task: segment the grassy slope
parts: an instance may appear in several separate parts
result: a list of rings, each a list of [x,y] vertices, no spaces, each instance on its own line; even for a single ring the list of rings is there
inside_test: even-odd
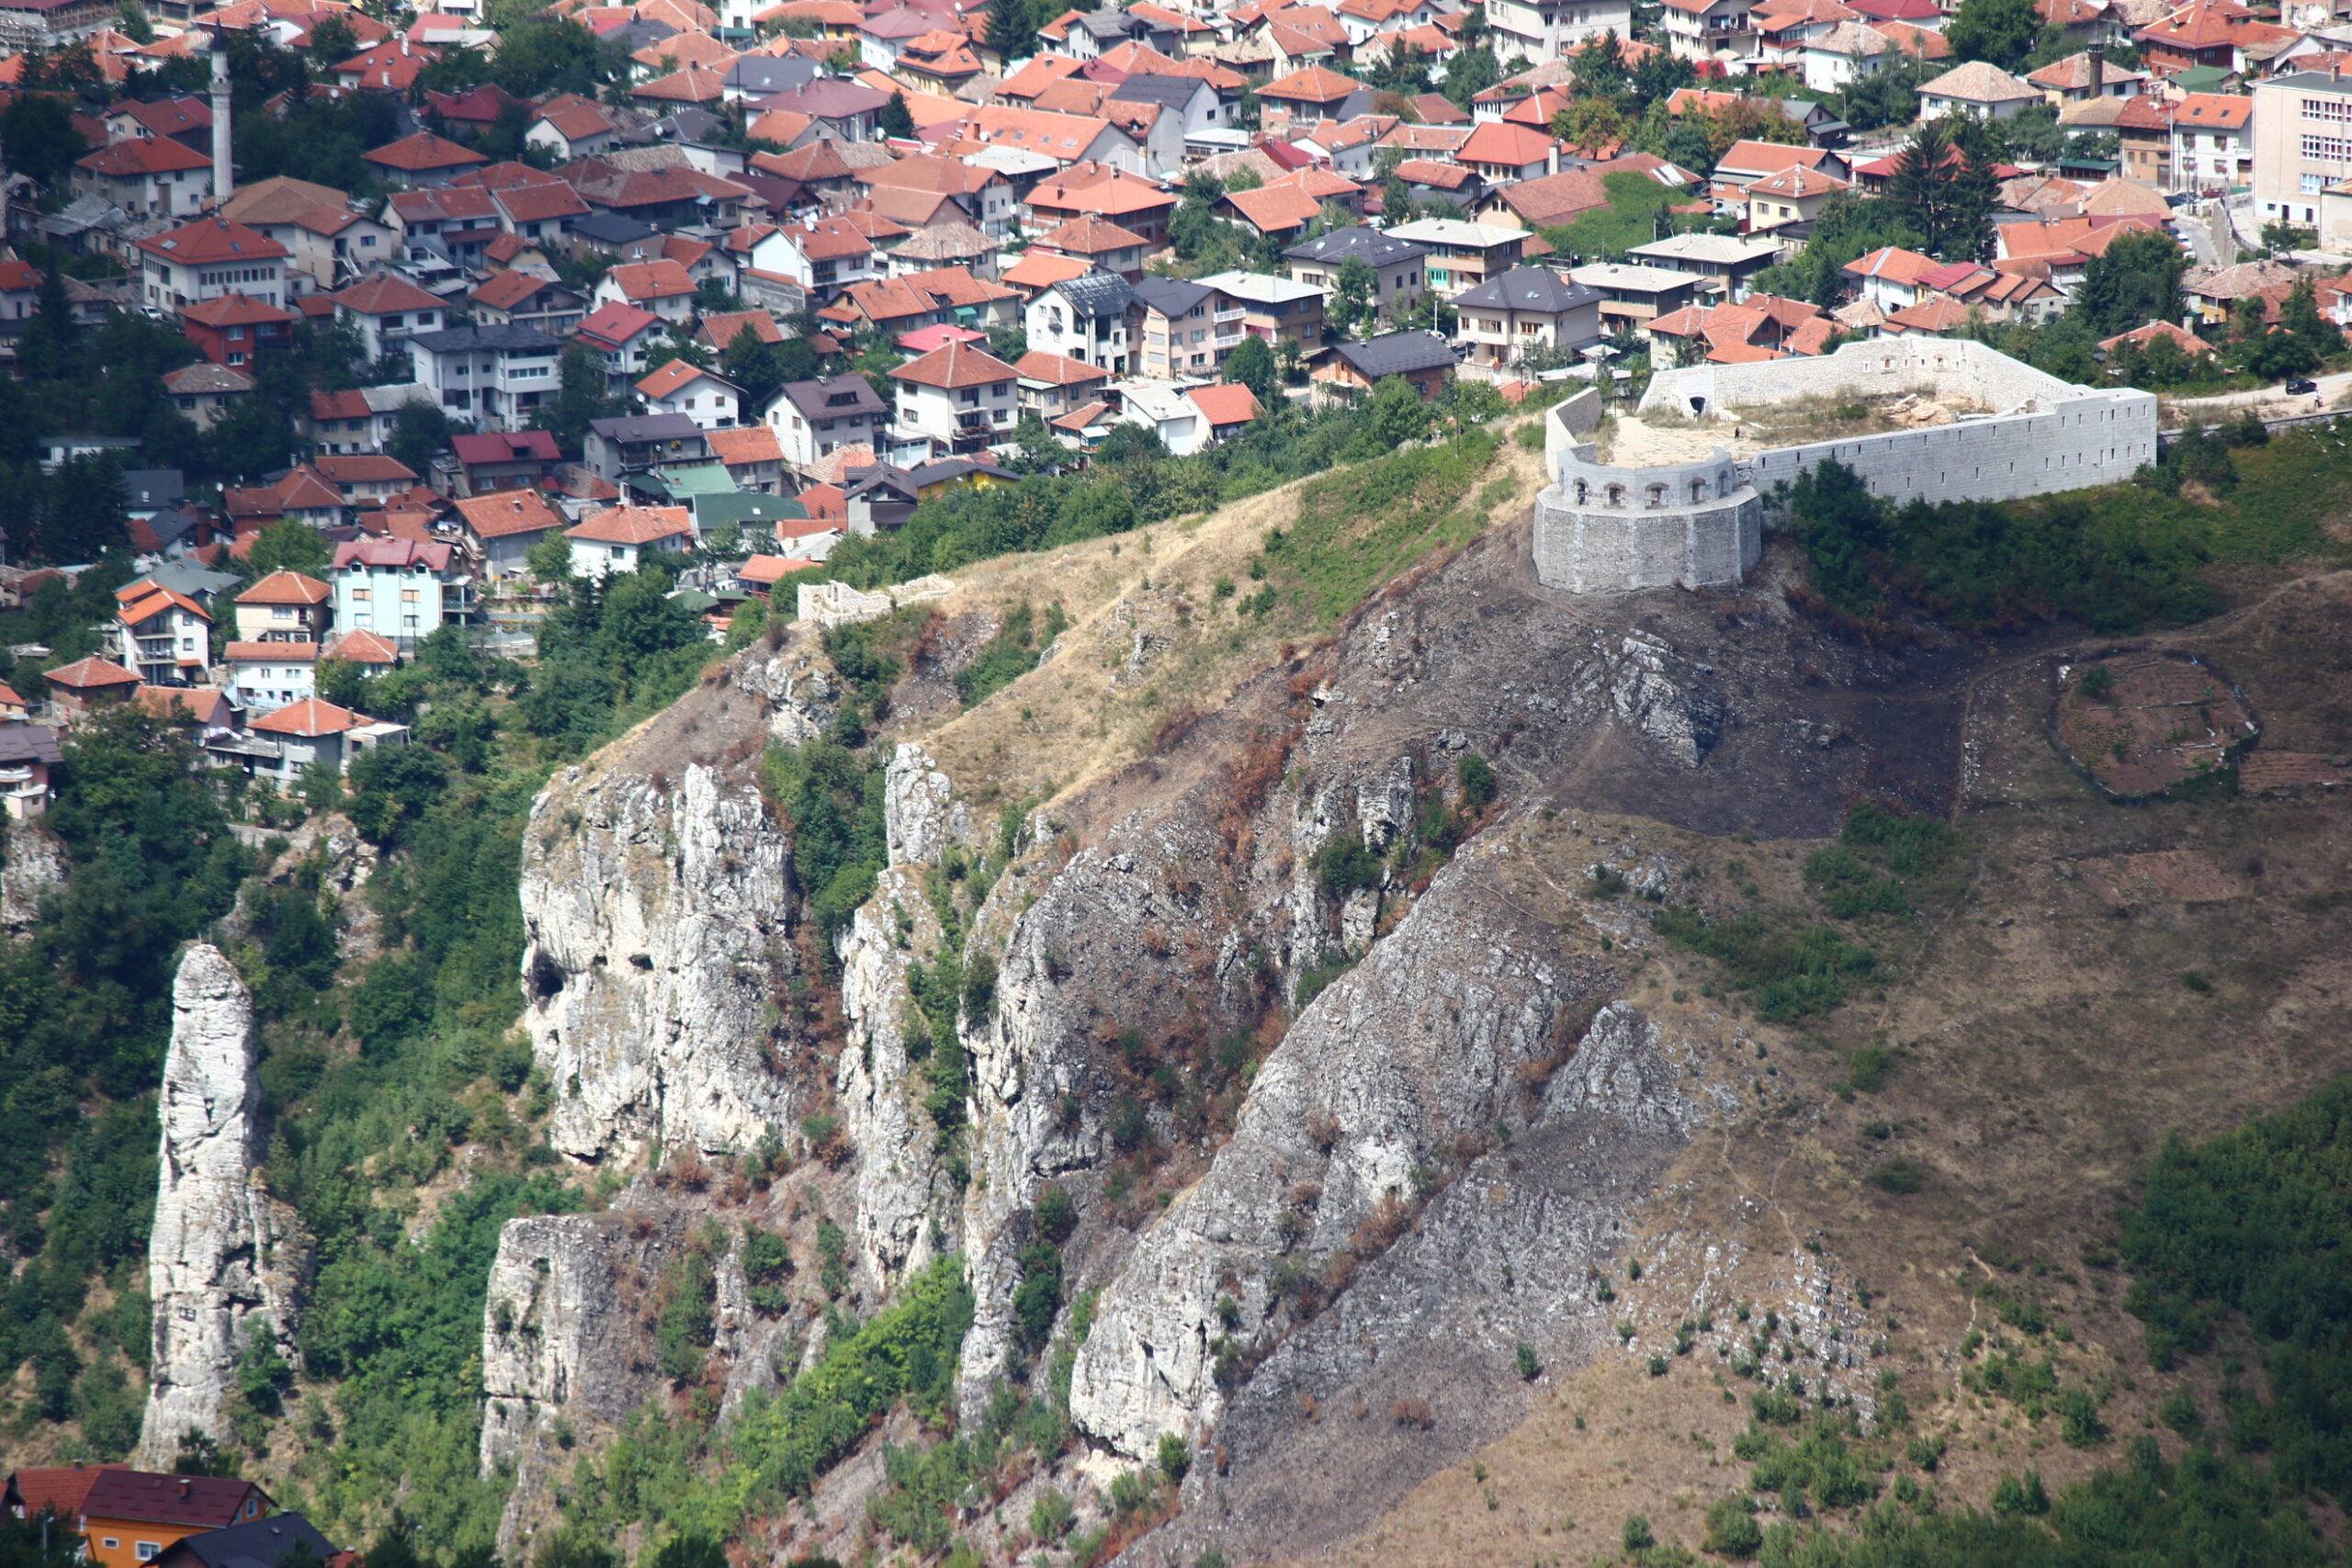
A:
[[[1532,502],[1542,459],[1502,431],[1494,446],[1353,466],[1226,507],[1205,516],[1053,551],[1001,558],[957,572],[958,592],[941,607],[950,615],[1058,600],[1072,621],[1051,660],[967,713],[952,716],[920,737],[950,775],[981,807],[1059,796],[1147,753],[1160,727],[1180,712],[1215,710],[1243,682],[1328,632],[1340,615],[1392,574]],[[1267,559],[1268,577],[1253,580],[1249,569],[1276,528],[1291,534],[1290,547]],[[1270,585],[1276,603],[1261,614],[1245,606]],[[1152,650],[1136,660],[1138,633]]]

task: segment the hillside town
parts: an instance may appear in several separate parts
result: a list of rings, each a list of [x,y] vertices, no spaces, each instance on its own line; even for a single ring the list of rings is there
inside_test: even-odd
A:
[[[2072,381],[2313,396],[2352,317],[2352,28],[2322,6],[2258,12],[2229,0],[1768,0],[1163,5],[1061,11],[1026,0],[795,0],[443,7],[252,0],[204,11],[181,1],[9,0],[0,119],[9,259],[0,265],[0,348],[30,390],[96,367],[107,384],[77,429],[50,429],[51,400],[8,411],[6,446],[39,463],[29,491],[120,491],[116,519],[62,528],[58,495],[19,497],[0,595],[18,606],[112,552],[133,560],[96,647],[16,646],[11,711],[61,724],[115,702],[196,720],[219,764],[280,784],[403,738],[347,701],[447,626],[527,654],[554,581],[667,562],[714,639],[823,564],[836,542],[900,528],[922,502],[1140,449],[1181,458],[1228,442],[1279,405],[1311,412],[1377,395],[1522,399],[1566,381],[1636,398],[1653,368],[1821,355],[1855,340],[1973,336]],[[54,738],[12,740],[8,809],[37,812]]]

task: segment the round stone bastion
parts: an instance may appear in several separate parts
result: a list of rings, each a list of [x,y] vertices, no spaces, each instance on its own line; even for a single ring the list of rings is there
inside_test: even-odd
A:
[[[1544,584],[1577,593],[1610,593],[1668,586],[1689,588],[1738,584],[1762,554],[1761,499],[1725,451],[1716,447],[1705,460],[1640,468],[1608,467],[1595,461],[1596,446],[1561,444],[1554,448],[1557,480],[1539,491],[1534,509],[1533,554],[1539,578]]]

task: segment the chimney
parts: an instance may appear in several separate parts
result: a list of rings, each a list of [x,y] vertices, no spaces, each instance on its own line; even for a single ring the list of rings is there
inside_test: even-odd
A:
[[[1560,145],[1555,138],[1550,144],[1547,153],[1547,175],[1557,175],[1560,171]]]
[[[234,187],[231,122],[232,115],[232,97],[227,51],[223,35],[216,28],[210,57],[210,103],[214,196],[216,208],[229,199]]]
[[[2090,91],[2094,98],[2103,96],[2105,46],[2101,45],[2093,45],[2088,51]]]

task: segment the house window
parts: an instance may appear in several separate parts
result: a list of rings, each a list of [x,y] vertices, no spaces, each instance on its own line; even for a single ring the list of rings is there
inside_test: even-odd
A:
[[[134,1554],[137,1561],[147,1562],[154,1558],[162,1550],[161,1543],[142,1540],[134,1542]]]
[[[116,1550],[119,1548],[119,1541],[118,1538],[104,1538],[102,1543],[104,1548],[107,1550]]]

